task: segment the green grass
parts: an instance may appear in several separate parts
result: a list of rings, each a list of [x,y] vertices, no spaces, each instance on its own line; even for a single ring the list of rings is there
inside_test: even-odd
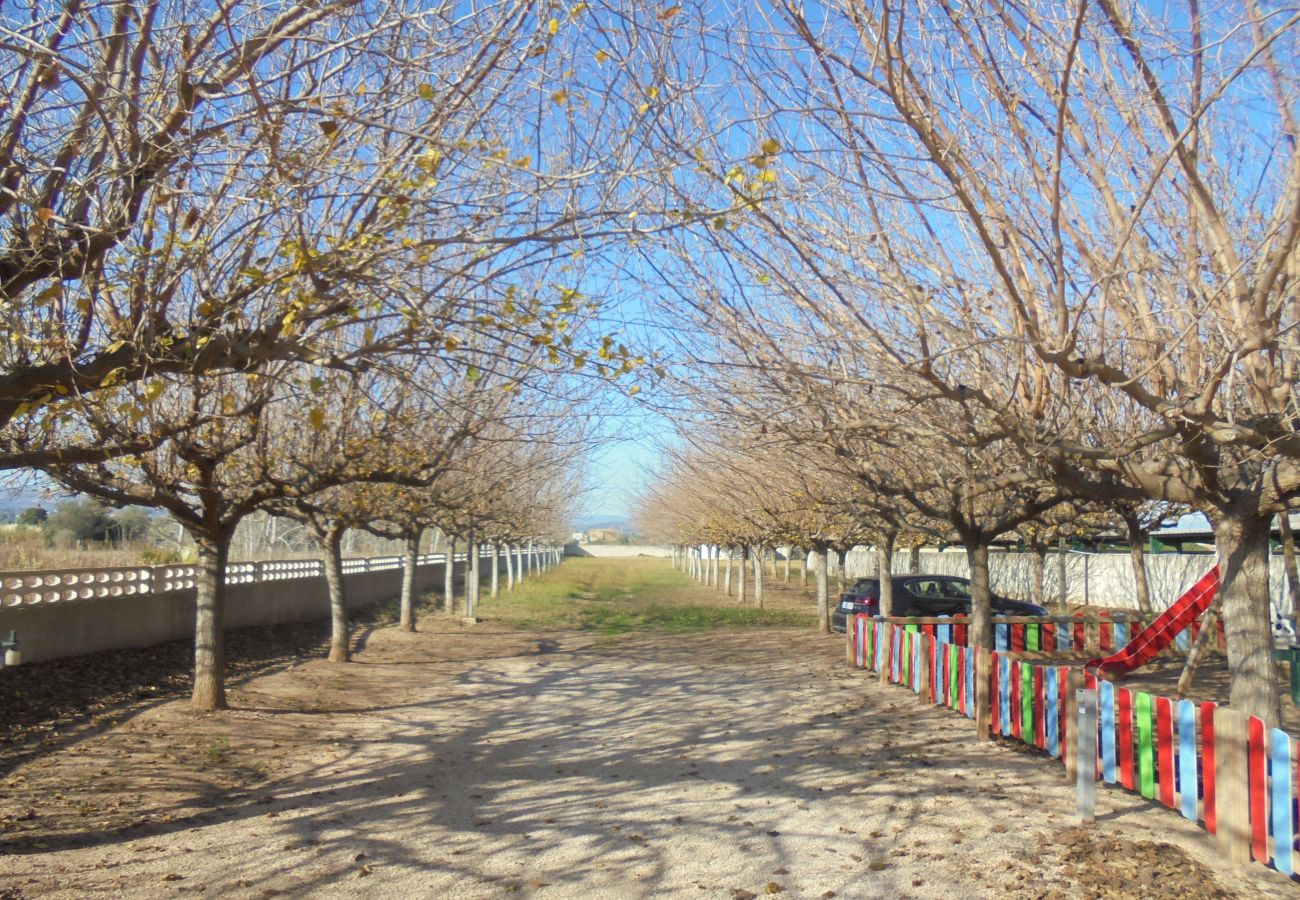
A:
[[[483,617],[520,627],[544,629],[567,628],[587,629],[610,636],[637,630],[680,632],[716,628],[776,626],[795,627],[812,625],[814,617],[798,611],[737,606],[735,600],[698,585],[664,560],[637,558],[571,558],[542,576],[529,579],[513,593],[502,592],[498,599],[483,598],[478,609]]]

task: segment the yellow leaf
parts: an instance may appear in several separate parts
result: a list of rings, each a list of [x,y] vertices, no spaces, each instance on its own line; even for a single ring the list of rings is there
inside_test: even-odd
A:
[[[656,86],[652,86],[647,89],[647,96],[652,100],[657,98],[659,93],[659,88]]]
[[[650,103],[643,103],[638,106],[638,114],[643,114],[648,111],[650,107]]]
[[[609,59],[609,54],[605,50],[601,49],[595,53],[595,60],[599,63],[603,63]]]
[[[661,21],[666,21],[678,14],[681,10],[680,4],[676,4],[672,6],[664,9],[657,14],[657,18]]]
[[[324,428],[326,421],[326,417],[323,409],[319,407],[313,407],[309,412],[308,417],[308,421],[312,428],[316,430],[320,430]]]
[[[554,35],[558,33],[559,27],[559,21],[553,18],[548,21],[547,28],[549,34]]]
[[[420,98],[429,101],[434,99],[434,91],[432,85],[428,83],[421,83],[418,87],[418,94]]]
[[[770,157],[774,153],[779,153],[781,149],[781,142],[774,138],[769,138],[762,143],[763,153]]]
[[[456,337],[452,336],[448,336],[445,340],[445,348],[448,352],[452,352],[456,350],[460,343]]]
[[[165,383],[159,380],[155,380],[148,383],[144,388],[143,395],[145,402],[152,402],[158,398],[165,390]]]

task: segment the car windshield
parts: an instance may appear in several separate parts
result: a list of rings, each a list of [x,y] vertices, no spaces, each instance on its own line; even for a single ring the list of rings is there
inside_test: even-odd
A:
[[[877,585],[876,579],[864,579],[856,582],[850,587],[850,592],[857,595],[865,594],[876,591]]]

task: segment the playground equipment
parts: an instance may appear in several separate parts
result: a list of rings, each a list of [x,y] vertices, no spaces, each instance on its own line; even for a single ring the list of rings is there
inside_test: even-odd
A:
[[[1125,674],[1143,666],[1174,641],[1179,633],[1185,630],[1210,607],[1219,589],[1219,571],[1216,565],[1152,623],[1133,637],[1122,649],[1107,657],[1091,659],[1084,666],[1085,670],[1096,673]]]

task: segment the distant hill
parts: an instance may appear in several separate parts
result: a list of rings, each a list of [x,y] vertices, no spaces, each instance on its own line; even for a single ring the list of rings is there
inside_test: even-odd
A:
[[[630,530],[630,523],[627,517],[607,514],[591,514],[577,517],[572,524],[575,531],[584,531],[598,528],[615,530],[625,532]]]

